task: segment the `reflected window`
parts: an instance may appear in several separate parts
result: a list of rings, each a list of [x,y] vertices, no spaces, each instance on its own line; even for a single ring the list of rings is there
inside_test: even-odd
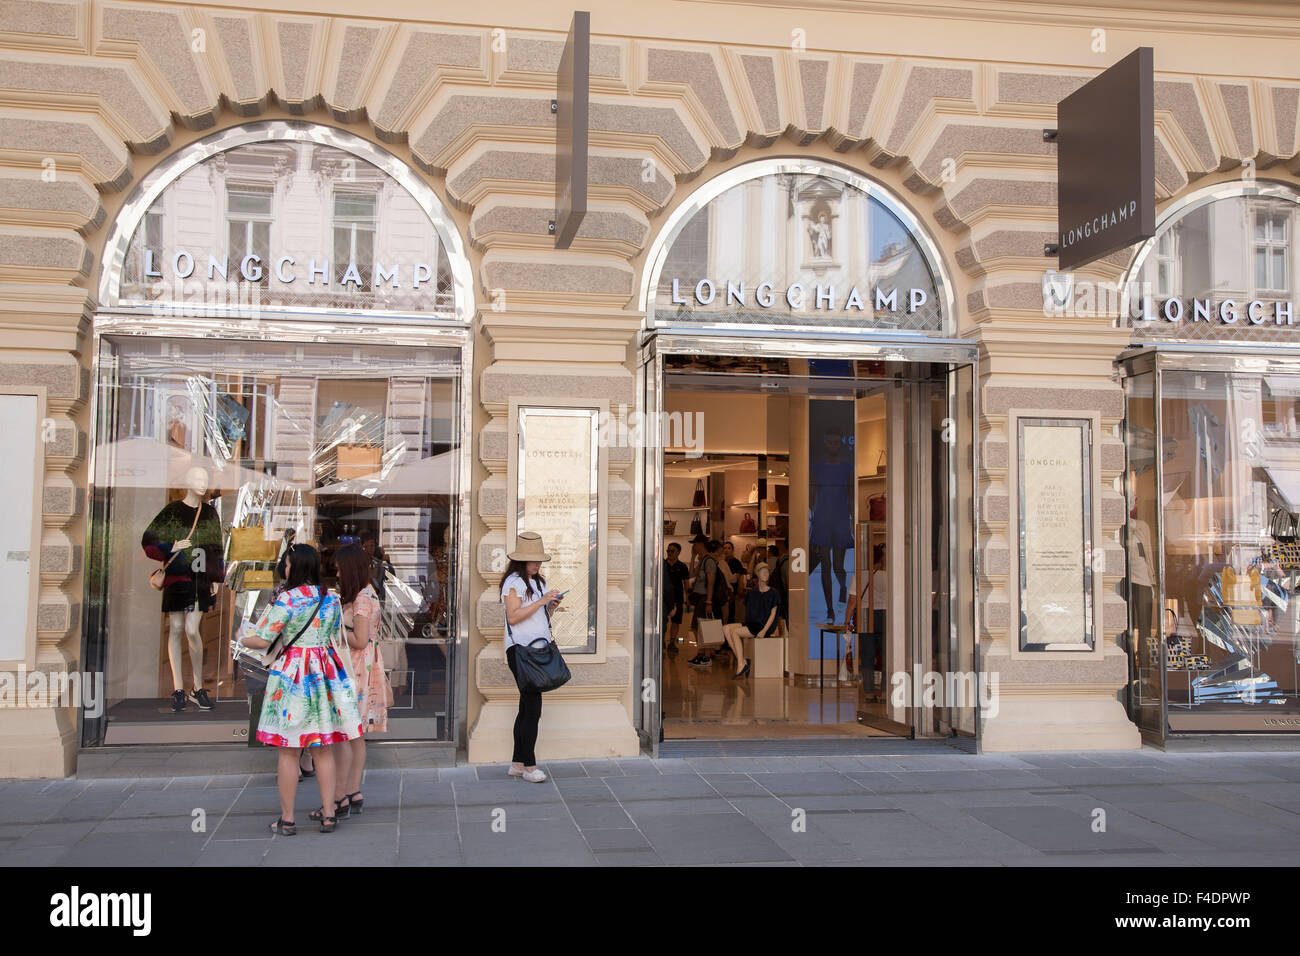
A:
[[[257,186],[227,186],[227,214],[229,261],[229,276],[255,282],[264,287],[269,284],[269,263],[271,252],[271,230],[274,197],[272,188]],[[240,274],[242,264],[247,256],[256,256],[258,265],[251,261],[246,274]],[[251,281],[250,276],[259,276]]]
[[[374,191],[360,192],[353,190],[340,190],[333,196],[333,244],[335,281],[343,291],[370,292],[372,283],[375,245],[377,196]]]
[[[1289,285],[1287,264],[1289,256],[1288,235],[1289,214],[1283,212],[1261,212],[1256,214],[1253,251],[1255,270],[1255,288],[1257,292],[1286,290]]]

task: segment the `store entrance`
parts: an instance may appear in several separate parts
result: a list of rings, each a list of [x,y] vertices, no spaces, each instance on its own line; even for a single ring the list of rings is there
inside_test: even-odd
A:
[[[668,354],[654,362],[662,447],[648,452],[646,551],[645,667],[661,677],[658,716],[663,740],[932,736],[975,732],[974,703],[921,693],[928,674],[975,676],[971,563],[969,366],[938,362]]]

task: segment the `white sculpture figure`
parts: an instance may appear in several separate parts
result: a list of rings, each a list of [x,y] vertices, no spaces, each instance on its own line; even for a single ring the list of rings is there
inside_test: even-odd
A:
[[[815,258],[830,258],[830,226],[826,219],[825,213],[820,213],[817,220],[809,225],[809,234],[812,242],[813,254]]]

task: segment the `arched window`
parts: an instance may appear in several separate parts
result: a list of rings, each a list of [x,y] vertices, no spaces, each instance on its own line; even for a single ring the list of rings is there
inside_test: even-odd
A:
[[[951,284],[943,279],[937,249],[911,213],[878,184],[836,165],[789,160],[765,160],[736,167],[704,185],[671,215],[648,261],[641,294],[649,328],[679,325],[718,327],[744,325],[785,329],[833,328],[947,336],[953,331]]]
[[[123,209],[106,247],[100,285],[101,309],[192,315],[284,313],[382,314],[464,322],[472,312],[470,275],[460,238],[431,188],[395,157],[363,139],[334,128],[299,122],[262,122],[226,130],[183,149],[148,175]]]
[[[1139,249],[1126,281],[1128,319],[1136,340],[1228,340],[1296,342],[1300,332],[1300,316],[1295,314],[1296,273],[1300,263],[1295,237],[1300,218],[1300,192],[1283,183],[1262,182],[1219,185],[1191,194],[1167,210],[1157,225],[1157,234]]]

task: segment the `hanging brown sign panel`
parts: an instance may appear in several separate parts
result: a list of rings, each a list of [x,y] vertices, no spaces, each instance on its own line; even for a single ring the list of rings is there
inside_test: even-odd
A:
[[[557,77],[556,142],[556,199],[555,244],[557,248],[569,248],[587,210],[590,49],[590,12],[576,10],[562,54]]]
[[[1154,162],[1153,50],[1142,46],[1058,103],[1058,243],[1059,269],[1071,270],[1155,235]]]

